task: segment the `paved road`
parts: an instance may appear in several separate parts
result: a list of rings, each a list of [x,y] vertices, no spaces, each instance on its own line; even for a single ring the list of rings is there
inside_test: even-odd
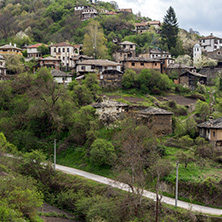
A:
[[[65,173],[74,175],[78,175],[97,182],[112,186],[113,187],[119,188],[119,189],[131,192],[128,185],[118,182],[115,181],[108,178],[90,173],[80,170],[73,168],[67,167],[60,165],[56,165],[56,169]],[[194,204],[192,204],[182,201],[178,200],[177,205],[178,207],[193,211],[193,212],[197,212],[205,214],[218,215],[222,215],[222,210],[203,206]],[[162,201],[163,202],[170,205],[175,205],[175,199],[163,196]],[[152,192],[148,191],[145,191],[143,196],[151,199],[156,200],[156,194]]]

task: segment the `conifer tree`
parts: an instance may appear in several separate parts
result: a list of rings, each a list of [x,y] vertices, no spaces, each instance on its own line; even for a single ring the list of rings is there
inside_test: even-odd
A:
[[[166,14],[163,19],[162,29],[161,33],[162,39],[162,44],[167,46],[169,50],[173,48],[175,48],[177,41],[177,36],[179,31],[178,24],[175,12],[173,8],[173,7],[170,6]]]

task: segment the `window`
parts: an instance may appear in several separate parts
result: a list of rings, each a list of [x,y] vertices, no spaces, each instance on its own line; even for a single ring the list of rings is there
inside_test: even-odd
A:
[[[130,45],[130,48],[133,48],[133,45]],[[141,32],[142,32],[142,31],[141,30]]]
[[[139,64],[142,66],[144,66],[144,63],[142,62]]]
[[[95,65],[91,65],[91,69],[95,69]]]
[[[81,66],[81,70],[85,70],[85,66]]]
[[[63,57],[63,60],[65,60],[65,57]]]
[[[67,52],[69,52],[69,48],[67,48]]]
[[[54,48],[54,52],[56,52],[56,48]]]
[[[65,81],[67,80],[67,77],[62,77],[62,80]]]
[[[130,64],[133,66],[135,66],[135,63],[133,62]]]
[[[218,51],[217,54],[220,55],[221,53],[221,51]]]
[[[157,63],[155,63],[155,66],[157,66]]]
[[[65,48],[61,49],[64,51],[62,52],[65,52]]]
[[[215,132],[213,132],[213,137],[215,137]]]
[[[59,47],[58,50],[59,54],[61,51],[61,49]]]

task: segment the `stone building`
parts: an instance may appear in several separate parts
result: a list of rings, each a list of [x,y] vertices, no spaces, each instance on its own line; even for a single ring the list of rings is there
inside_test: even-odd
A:
[[[114,53],[113,52],[113,57],[116,62],[120,62],[120,61],[133,57],[137,56],[136,55],[136,44],[128,41],[123,41],[125,42],[122,42],[118,44],[120,48]]]
[[[40,64],[40,67],[45,67],[57,70],[60,70],[60,59],[59,59],[52,57],[48,56],[50,57],[42,58],[39,60]]]
[[[1,79],[5,77],[3,76],[6,76],[6,63],[4,58],[1,54],[0,57],[0,77]]]
[[[197,83],[204,84],[204,86],[207,82],[207,76],[201,74],[196,72],[191,72],[188,71],[184,72],[184,73],[180,75],[179,80],[179,84],[183,85],[184,87],[188,87],[192,90],[195,90],[196,86],[197,88]]]
[[[172,133],[172,117],[173,113],[159,108],[150,107],[143,110],[137,112],[137,118],[139,122],[143,122],[142,123],[147,125],[155,135],[159,136],[163,136],[168,135]]]
[[[222,117],[219,118],[214,120],[211,120],[211,119],[198,125],[199,132],[200,136],[210,141],[215,145],[218,146],[222,146]]]
[[[52,70],[51,73],[53,77],[54,81],[55,81],[59,84],[61,84],[65,86],[66,89],[68,85],[68,84],[72,82],[72,75],[69,73],[64,72],[59,70]]]
[[[22,55],[22,49],[18,48],[15,43],[14,46],[10,43],[8,44],[4,45],[0,47],[0,54],[15,54]]]

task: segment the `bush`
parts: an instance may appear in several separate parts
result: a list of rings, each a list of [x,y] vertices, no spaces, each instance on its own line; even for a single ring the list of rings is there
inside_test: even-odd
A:
[[[194,143],[193,139],[189,137],[191,136],[187,135],[185,136],[184,136],[179,139],[180,145],[184,146],[185,147],[191,147]]]
[[[92,143],[91,147],[90,156],[90,162],[95,165],[99,166],[106,165],[110,165],[115,158],[116,158],[115,149],[111,142],[108,141],[104,139],[97,139]]]

